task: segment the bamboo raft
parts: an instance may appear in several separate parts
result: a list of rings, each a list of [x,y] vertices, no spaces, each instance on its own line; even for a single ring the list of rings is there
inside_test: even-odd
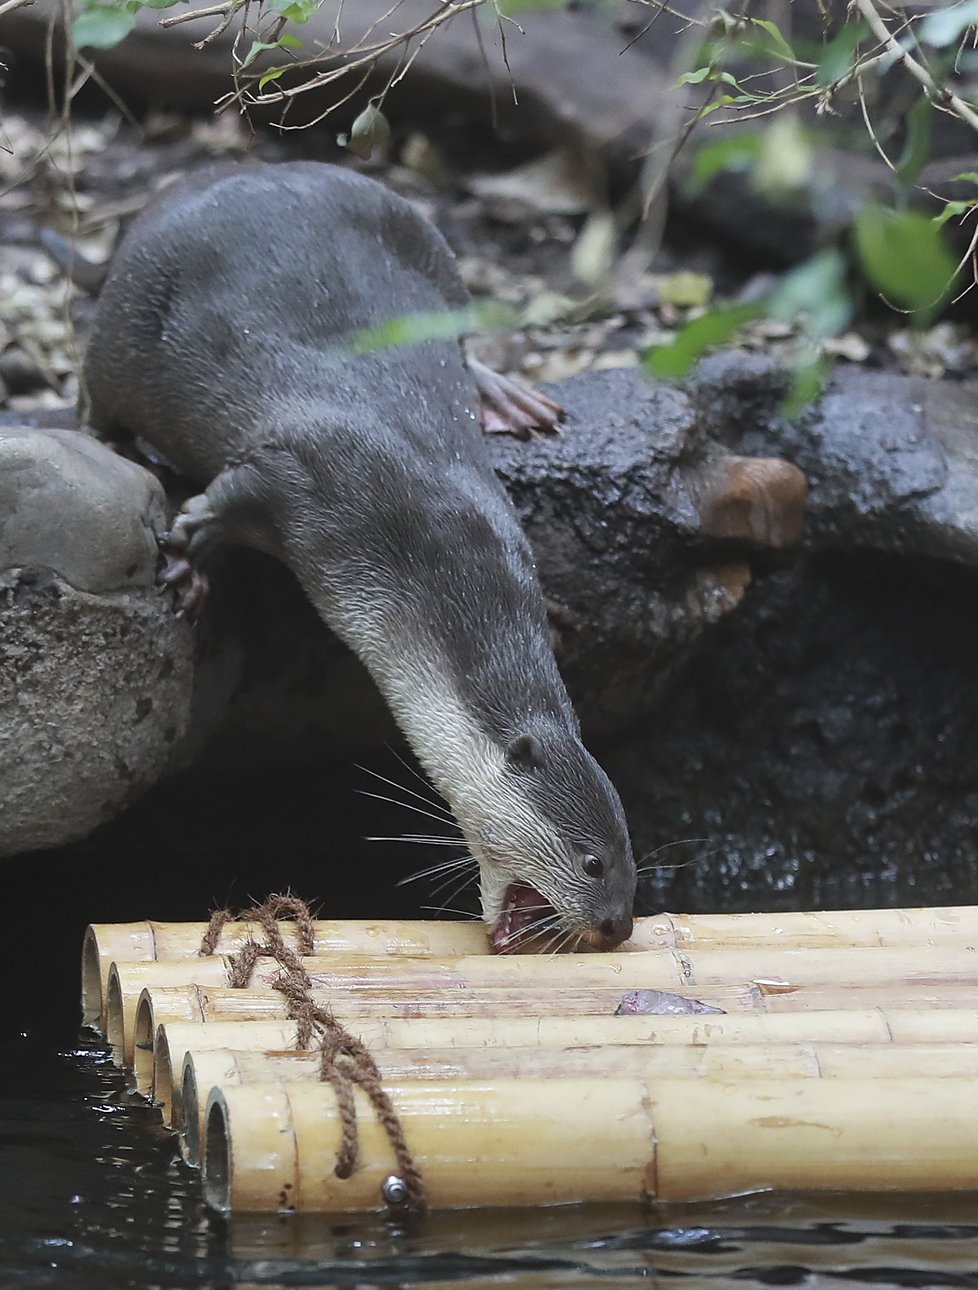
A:
[[[367,1049],[434,1208],[599,1201],[694,1200],[758,1189],[914,1191],[978,1189],[978,906],[940,909],[647,918],[637,920],[633,939],[613,954],[491,956],[478,924],[426,922],[316,922],[301,961],[308,1003],[325,1010]],[[233,956],[264,933],[256,923],[229,922],[211,954],[199,953],[206,925],[145,923],[90,926],[82,955],[82,1010],[141,1093],[157,1101],[188,1162],[201,1165],[207,1201],[223,1211],[370,1211],[398,1202],[398,1156],[369,1088],[323,1081],[318,1048],[301,1048],[297,1016],[275,982],[282,962],[259,957],[245,988],[230,986]],[[722,1008],[722,1015],[614,1015],[624,995],[633,990],[658,990]],[[336,1169],[352,1110],[356,1109],[357,1167],[341,1178]],[[278,924],[286,946],[298,947],[294,924]]]

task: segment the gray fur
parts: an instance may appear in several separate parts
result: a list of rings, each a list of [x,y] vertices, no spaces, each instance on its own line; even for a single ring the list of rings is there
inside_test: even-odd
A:
[[[480,788],[458,780],[489,758],[495,774],[533,798],[534,814],[549,821],[565,868],[582,844],[609,857],[609,878],[588,884],[594,896],[573,923],[580,928],[612,919],[617,940],[628,927],[636,878],[621,806],[612,787],[579,742],[576,719],[553,658],[531,550],[483,448],[475,386],[456,340],[426,340],[355,353],[349,345],[356,333],[406,316],[462,309],[469,302],[444,239],[405,201],[370,179],[316,162],[201,172],[166,191],[134,224],[115,257],[100,297],[83,373],[91,424],[103,432],[138,432],[204,486],[191,550],[219,536],[275,554],[297,574],[320,613],[366,662],[428,771],[455,810],[482,868],[494,859],[461,803]],[[539,733],[546,755],[543,766],[521,773],[506,767],[505,746],[523,732]],[[439,726],[419,704],[429,690],[448,711],[456,695],[460,713]],[[472,746],[455,757],[453,738]]]

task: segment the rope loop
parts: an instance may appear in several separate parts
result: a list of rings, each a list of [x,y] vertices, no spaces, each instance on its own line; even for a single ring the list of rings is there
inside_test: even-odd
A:
[[[312,997],[313,982],[301,959],[315,953],[314,919],[306,902],[288,893],[270,895],[265,902],[235,915],[228,908],[214,911],[200,944],[200,955],[214,955],[223,930],[234,921],[256,922],[262,930],[265,940],[247,939],[237,954],[229,956],[229,985],[233,988],[249,988],[258,958],[273,958],[282,970],[269,984],[286,998],[288,1018],[296,1022],[298,1050],[309,1050],[316,1035],[319,1042],[319,1076],[334,1089],[342,1131],[333,1173],[342,1180],[351,1176],[357,1166],[360,1150],[354,1087],[361,1088],[389,1139],[406,1192],[404,1207],[420,1214],[426,1212],[426,1194],[422,1175],[406,1142],[403,1127],[387,1091],[383,1088],[381,1072],[367,1047]],[[285,942],[278,920],[295,922],[298,951]]]

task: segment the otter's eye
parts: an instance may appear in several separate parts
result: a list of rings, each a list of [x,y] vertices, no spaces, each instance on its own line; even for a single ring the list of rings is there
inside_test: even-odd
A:
[[[604,871],[604,865],[601,859],[595,855],[588,854],[583,857],[582,864],[584,871],[589,877],[596,878],[601,877]]]

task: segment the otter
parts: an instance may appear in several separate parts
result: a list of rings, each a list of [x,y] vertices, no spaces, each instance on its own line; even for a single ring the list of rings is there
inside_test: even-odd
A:
[[[81,375],[89,424],[103,434],[133,433],[146,439],[204,489],[188,501],[161,544],[169,559],[161,578],[191,610],[206,586],[200,565],[216,542],[240,544],[271,554],[292,569],[320,616],[364,662],[433,785],[445,797],[479,866],[483,916],[497,952],[545,929],[575,948],[611,949],[631,935],[636,874],[623,807],[613,786],[581,742],[578,722],[556,664],[531,549],[484,447],[483,430],[552,428],[560,411],[550,400],[465,360],[458,337],[437,322],[470,305],[446,240],[413,206],[378,182],[338,166],[302,161],[200,171],[165,189],[135,220],[112,259],[99,296]],[[385,344],[386,329],[413,318],[428,335]]]

